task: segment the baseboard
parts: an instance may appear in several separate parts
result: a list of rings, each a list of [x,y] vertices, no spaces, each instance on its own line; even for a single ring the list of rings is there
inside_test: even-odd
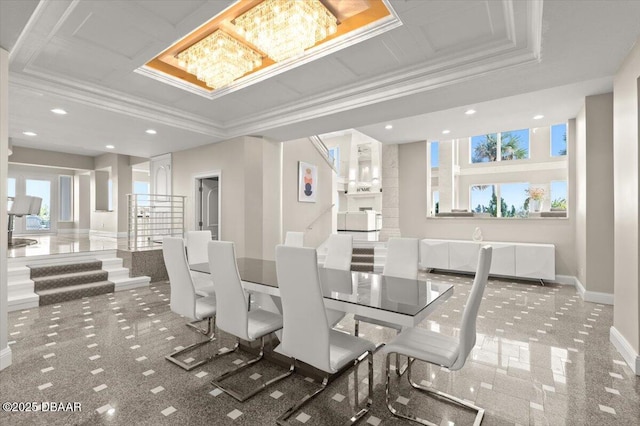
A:
[[[12,364],[12,353],[11,349],[8,345],[7,347],[1,350],[0,351],[0,370],[2,370],[8,367]]]
[[[556,276],[555,280],[551,281],[552,282],[556,284],[567,285],[576,286],[576,279],[578,279],[574,276],[562,275],[556,275]]]
[[[592,291],[587,291],[583,285],[577,277],[574,277],[575,281],[575,286],[578,292],[583,300],[588,302],[604,304],[610,305],[614,305],[614,295],[611,293],[596,292]]]
[[[610,341],[615,347],[636,375],[640,375],[640,356],[633,348],[620,332],[616,328],[612,326],[610,329]]]
[[[89,234],[90,230],[88,229],[78,229],[72,228],[74,229],[58,229],[57,233],[60,234]]]

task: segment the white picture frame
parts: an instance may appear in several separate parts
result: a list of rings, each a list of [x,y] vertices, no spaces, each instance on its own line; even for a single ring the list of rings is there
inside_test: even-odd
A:
[[[308,202],[312,203],[316,202],[318,183],[317,166],[306,162],[299,161],[298,186],[298,202]]]

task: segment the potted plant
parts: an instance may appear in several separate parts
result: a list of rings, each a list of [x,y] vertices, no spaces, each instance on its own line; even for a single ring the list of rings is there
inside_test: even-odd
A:
[[[534,187],[536,188],[529,188],[525,190],[529,198],[529,205],[531,210],[535,212],[539,212],[541,208],[542,200],[544,199],[545,193],[544,188]]]

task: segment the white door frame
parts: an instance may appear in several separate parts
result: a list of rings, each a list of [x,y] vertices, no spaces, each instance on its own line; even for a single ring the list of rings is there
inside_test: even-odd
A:
[[[193,208],[194,212],[193,216],[194,220],[194,231],[198,228],[199,213],[197,208],[198,206],[198,200],[200,196],[199,189],[199,182],[201,179],[214,178],[218,178],[218,240],[222,240],[222,216],[221,212],[222,200],[222,174],[221,170],[212,170],[192,175],[192,180],[194,187],[194,201]]]

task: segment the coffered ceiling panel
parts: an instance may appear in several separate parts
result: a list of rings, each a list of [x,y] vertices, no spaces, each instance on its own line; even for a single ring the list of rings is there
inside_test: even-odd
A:
[[[128,58],[132,58],[148,44],[152,42],[152,38],[137,28],[128,26],[118,25],[118,31],[112,31],[115,21],[107,16],[103,16],[91,13],[75,31],[73,36],[94,46],[116,53],[122,54]],[[105,32],[111,34],[109,38],[104,37]]]
[[[382,37],[378,37],[353,46],[335,54],[335,58],[352,72],[360,77],[374,74],[390,70],[399,67],[398,59],[382,41]]]
[[[298,93],[305,94],[312,94],[321,92],[336,86],[337,85],[341,86],[355,81],[357,75],[338,61],[330,57],[309,63],[276,77],[280,83]]]
[[[172,1],[138,0],[139,1],[131,2],[138,5],[150,14],[157,16],[174,26],[176,26],[188,16],[207,2],[203,0],[181,0],[180,2]],[[228,1],[218,0],[218,3],[223,4],[225,3],[230,4],[234,1]]]

